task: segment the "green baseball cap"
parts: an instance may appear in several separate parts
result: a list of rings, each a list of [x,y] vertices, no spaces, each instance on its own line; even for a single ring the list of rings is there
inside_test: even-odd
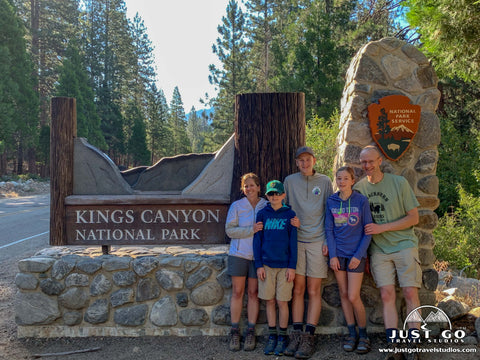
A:
[[[283,184],[280,181],[276,180],[272,180],[267,184],[265,194],[268,195],[268,193],[272,192],[276,192],[280,194],[282,194],[285,192]]]

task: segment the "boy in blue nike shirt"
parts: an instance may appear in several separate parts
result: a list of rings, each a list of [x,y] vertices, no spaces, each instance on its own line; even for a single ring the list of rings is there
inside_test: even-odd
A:
[[[289,314],[288,303],[291,299],[297,259],[297,229],[291,225],[291,219],[295,217],[295,212],[287,205],[282,203],[286,195],[282,182],[276,180],[268,182],[265,193],[269,202],[257,215],[256,222],[263,222],[263,230],[255,233],[253,241],[254,259],[258,280],[258,297],[266,301],[266,308],[269,331],[269,339],[263,352],[267,355],[283,355],[287,342],[286,336]],[[280,329],[277,339],[276,318],[276,303],[279,309],[279,323]]]

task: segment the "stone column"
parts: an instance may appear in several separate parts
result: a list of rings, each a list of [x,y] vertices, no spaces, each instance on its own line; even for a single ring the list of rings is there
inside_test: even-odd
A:
[[[334,169],[344,165],[353,166],[358,176],[364,176],[359,161],[359,153],[365,145],[375,145],[370,129],[367,108],[371,104],[388,95],[403,95],[408,97],[413,105],[421,105],[421,118],[418,131],[406,153],[397,162],[383,158],[384,171],[404,176],[409,182],[416,195],[420,205],[419,211],[420,219],[415,231],[419,239],[419,247],[420,259],[423,272],[423,281],[420,298],[422,304],[435,304],[435,291],[439,275],[432,269],[435,258],[433,253],[434,239],[432,232],[437,225],[437,217],[433,210],[439,206],[438,191],[438,179],[436,175],[438,156],[437,146],[440,142],[440,123],[435,113],[440,99],[440,93],[437,87],[438,80],[434,70],[425,56],[412,45],[394,38],[385,38],[378,41],[371,42],[361,48],[352,61],[348,70],[341,105],[340,131],[337,140],[338,148]]]

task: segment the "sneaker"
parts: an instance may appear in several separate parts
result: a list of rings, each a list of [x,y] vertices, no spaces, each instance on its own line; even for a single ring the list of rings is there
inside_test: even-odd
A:
[[[284,355],[289,356],[294,356],[297,350],[300,343],[302,332],[297,330],[290,332],[288,345],[284,352]]]
[[[274,350],[274,355],[280,356],[284,355],[284,352],[286,348],[286,339],[282,336],[283,337],[279,337],[277,341],[277,344]]]
[[[256,343],[255,333],[255,329],[248,329],[245,337],[244,346],[244,351],[252,351],[255,349]]]
[[[266,345],[264,349],[264,354],[267,355],[273,355],[276,347],[277,342],[277,338],[273,338],[269,337]]]
[[[238,329],[232,329],[230,335],[229,351],[239,351],[240,349],[240,334]]]
[[[306,359],[310,358],[313,354],[315,349],[315,341],[314,335],[312,335],[308,333],[303,333],[301,336],[301,341],[297,351],[295,353],[295,358],[300,359]]]

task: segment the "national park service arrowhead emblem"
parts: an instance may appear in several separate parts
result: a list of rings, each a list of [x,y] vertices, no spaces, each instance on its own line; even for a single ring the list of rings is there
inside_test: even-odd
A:
[[[372,136],[375,141],[385,156],[392,161],[397,161],[402,157],[409,147],[414,137],[418,130],[421,114],[421,107],[418,105],[412,105],[408,97],[401,95],[391,95],[380,99],[379,104],[373,103],[368,106],[368,114]]]

